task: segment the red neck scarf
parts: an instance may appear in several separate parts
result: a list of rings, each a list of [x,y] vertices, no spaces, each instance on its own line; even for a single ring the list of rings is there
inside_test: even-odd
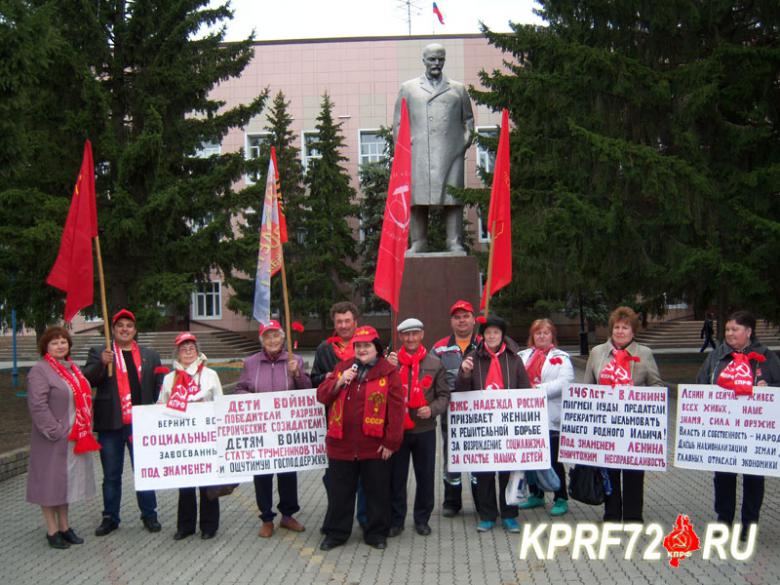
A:
[[[326,436],[335,439],[343,439],[344,409],[347,396],[353,386],[357,390],[361,384],[365,384],[365,393],[363,413],[362,431],[364,435],[379,438],[384,437],[384,432],[387,403],[387,395],[389,388],[387,376],[360,382],[356,377],[348,386],[342,387],[338,396],[331,406],[328,415],[328,430]],[[343,371],[339,371],[335,374],[338,380],[342,376]]]
[[[491,359],[485,382],[484,390],[506,389],[506,381],[503,376],[500,365],[499,356],[503,354],[506,348],[505,343],[502,343],[498,350],[494,354],[485,343],[484,347]]]
[[[186,413],[187,407],[191,397],[200,391],[200,387],[201,373],[205,364],[201,359],[196,371],[197,383],[193,377],[183,367],[175,371],[171,393],[166,405],[167,408],[180,413]]]
[[[599,384],[612,386],[621,385],[633,385],[631,366],[631,362],[640,362],[640,358],[636,356],[631,356],[627,350],[621,349],[612,349],[613,358],[602,370],[599,376]]]
[[[759,363],[766,362],[765,356],[755,352],[751,352],[747,354],[739,352],[732,352],[733,359],[725,369],[720,374],[717,381],[717,385],[730,390],[734,391],[736,395],[752,395],[754,378],[750,362],[754,360]]]
[[[337,358],[341,361],[352,359],[354,358],[354,348],[351,341],[344,342],[337,334],[327,339],[327,341],[331,346]]]
[[[550,345],[546,350],[543,350],[534,348],[532,354],[525,367],[528,377],[531,382],[533,387],[537,387],[541,382],[541,375],[544,364],[549,353],[554,347],[554,345]]]
[[[79,454],[100,450],[100,446],[92,434],[92,404],[91,387],[75,363],[69,359],[68,363],[69,369],[64,366],[57,360],[47,353],[44,358],[59,376],[66,381],[73,394],[75,409],[75,420],[67,440],[75,442],[74,453]]]
[[[131,391],[128,376],[128,372],[123,353],[115,341],[113,347],[115,358],[116,376],[118,393],[119,395],[123,424],[131,424],[132,420],[132,402]],[[138,378],[140,385],[142,370],[142,363],[139,346],[136,341],[133,341],[131,349],[134,365],[136,369]]]
[[[424,360],[427,355],[427,351],[423,345],[420,345],[413,355],[408,352],[405,347],[402,347],[397,354],[400,366],[399,370],[403,384],[405,399],[407,403],[407,410],[404,422],[404,430],[414,428],[415,424],[409,415],[411,410],[415,410],[429,404],[425,398],[424,391],[431,386],[432,380],[431,376],[426,376],[420,379],[420,363]],[[411,388],[409,387],[411,379]]]

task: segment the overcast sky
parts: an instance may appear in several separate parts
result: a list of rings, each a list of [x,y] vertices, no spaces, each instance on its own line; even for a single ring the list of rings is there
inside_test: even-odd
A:
[[[406,5],[404,0],[230,0],[235,16],[228,26],[226,40],[233,41],[246,38],[254,28],[256,40],[405,35],[409,33]],[[536,3],[532,0],[436,0],[446,24],[440,25],[432,10],[433,1],[415,0],[411,3],[411,35],[478,33],[479,21],[483,21],[492,31],[505,32],[509,30],[508,21],[541,24],[540,20],[531,12]]]

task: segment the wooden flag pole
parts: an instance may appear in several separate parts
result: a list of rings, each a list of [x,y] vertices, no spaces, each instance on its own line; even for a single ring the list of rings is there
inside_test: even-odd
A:
[[[101,299],[101,306],[104,324],[104,334],[106,342],[106,349],[110,351],[111,349],[111,343],[109,321],[107,306],[104,275],[101,251],[99,239],[99,235],[94,238],[96,251]],[[108,375],[110,378],[113,374],[113,363],[108,365]]]
[[[488,267],[487,278],[485,286],[487,287],[486,294],[485,312],[484,315],[487,319],[489,315],[489,307],[491,296],[491,291],[490,287],[491,285],[493,265],[494,253],[494,241],[495,221],[490,233],[491,236],[489,252]]]
[[[285,327],[288,355],[288,359],[292,359],[292,346],[291,325],[291,321],[289,303],[287,282],[286,275],[286,271],[283,252],[281,253],[281,273],[283,293],[283,297],[285,316]]]

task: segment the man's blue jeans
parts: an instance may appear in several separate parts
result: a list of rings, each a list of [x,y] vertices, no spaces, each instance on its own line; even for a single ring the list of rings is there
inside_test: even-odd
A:
[[[124,454],[126,445],[133,465],[133,450],[131,441],[132,425],[125,425],[122,429],[98,432],[98,440],[101,446],[100,457],[104,475],[102,487],[104,505],[103,516],[109,518],[119,525],[120,519],[119,515],[122,493],[122,477],[124,465]],[[157,519],[156,505],[157,507],[155,491],[137,491],[136,495],[142,519]]]

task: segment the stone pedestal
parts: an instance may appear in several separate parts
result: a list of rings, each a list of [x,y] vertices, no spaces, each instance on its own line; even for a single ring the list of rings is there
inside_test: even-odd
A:
[[[441,253],[410,255],[405,260],[404,274],[400,297],[399,323],[409,317],[419,318],[425,325],[425,336],[424,345],[429,348],[437,340],[451,333],[449,321],[449,308],[457,299],[471,301],[478,313],[479,297],[479,270],[476,258],[470,256]]]

